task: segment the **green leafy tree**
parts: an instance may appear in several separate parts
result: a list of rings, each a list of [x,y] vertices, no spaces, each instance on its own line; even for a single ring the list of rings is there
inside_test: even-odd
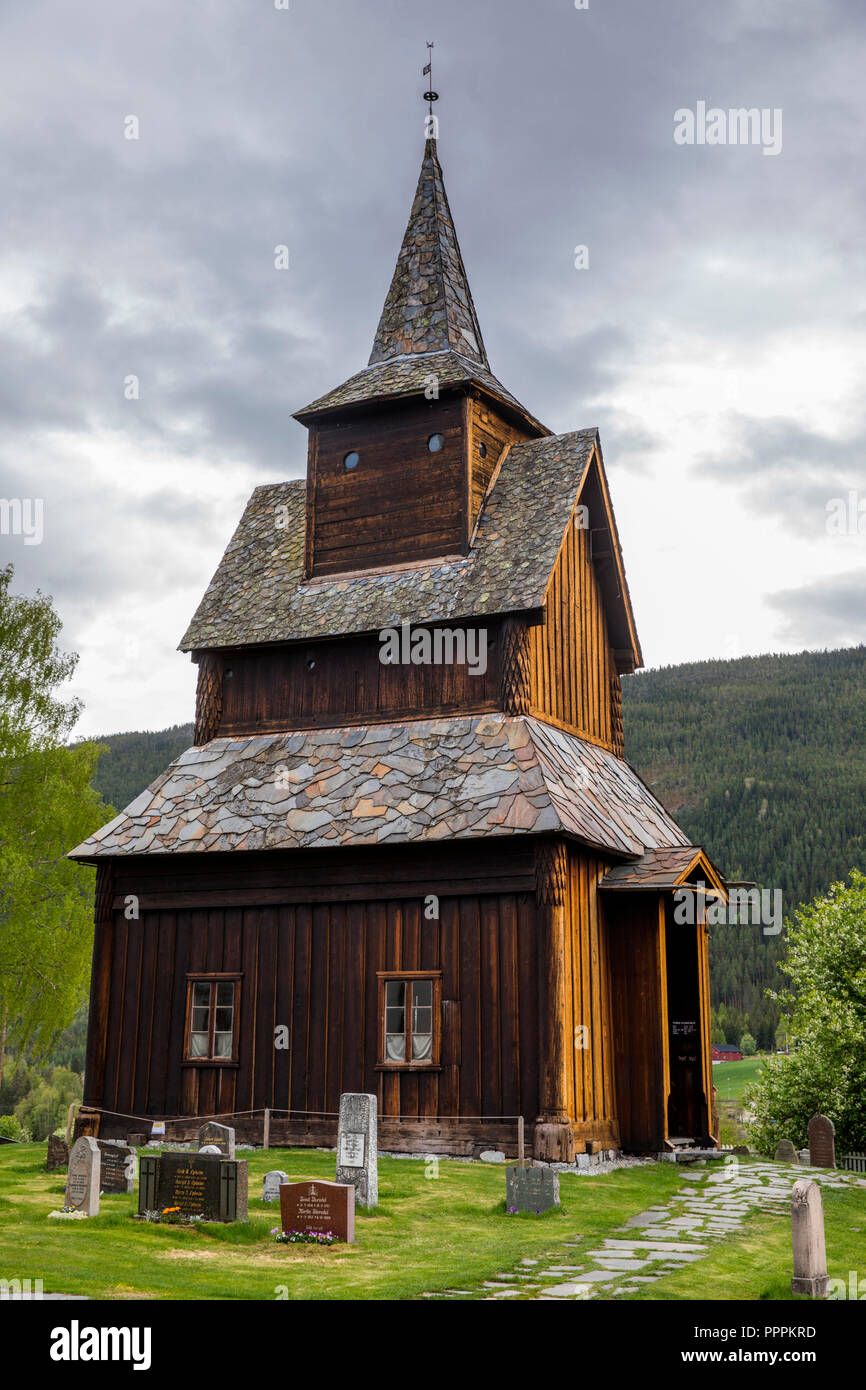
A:
[[[755,1055],[757,1050],[756,1040],[750,1032],[744,1032],[739,1043],[739,1048],[744,1057],[750,1057]]]
[[[36,1056],[47,1049],[57,1033],[69,1024],[86,990],[92,930],[93,876],[68,860],[65,853],[105,821],[109,813],[90,784],[100,749],[91,743],[65,744],[80,713],[80,702],[58,698],[57,689],[73,674],[78,656],[60,651],[56,641],[62,625],[50,599],[38,592],[34,598],[11,594],[12,566],[0,569],[0,1084],[7,1040],[19,1050],[28,1043]]]
[[[15,1118],[23,1129],[29,1131],[35,1140],[44,1140],[57,1128],[65,1128],[70,1104],[82,1098],[82,1083],[80,1075],[67,1069],[56,1067],[38,1083],[16,1107]]]
[[[806,1144],[809,1118],[820,1111],[834,1122],[838,1149],[862,1150],[866,1145],[866,1007],[866,875],[852,869],[849,884],[835,883],[826,896],[799,908],[787,930],[787,956],[781,966],[792,986],[778,996],[792,1053],[767,1059],[758,1082],[745,1096],[754,1116],[750,1134],[761,1152],[770,1154],[780,1138],[790,1138],[798,1148]]]

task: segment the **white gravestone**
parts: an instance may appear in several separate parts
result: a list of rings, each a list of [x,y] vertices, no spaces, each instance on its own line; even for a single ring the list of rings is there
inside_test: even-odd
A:
[[[70,1154],[67,1178],[65,1205],[81,1212],[87,1216],[96,1216],[99,1212],[99,1203],[101,1168],[101,1156],[97,1140],[89,1136],[81,1136],[73,1146]]]
[[[810,1178],[800,1178],[793,1185],[791,1203],[794,1275],[791,1282],[792,1293],[808,1294],[813,1298],[826,1298],[830,1286],[827,1271],[822,1200],[819,1186]]]
[[[289,1182],[288,1174],[281,1170],[272,1170],[264,1175],[262,1198],[263,1202],[271,1202],[279,1200],[279,1189],[281,1185]]]
[[[350,1184],[355,1188],[356,1203],[367,1208],[375,1208],[378,1203],[377,1148],[377,1099],[375,1095],[362,1093],[346,1093],[340,1097],[337,1150],[336,1183]]]

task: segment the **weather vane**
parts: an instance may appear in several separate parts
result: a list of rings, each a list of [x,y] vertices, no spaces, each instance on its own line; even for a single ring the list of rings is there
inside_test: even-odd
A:
[[[439,100],[439,94],[432,88],[432,51],[435,43],[427,42],[428,55],[429,59],[427,64],[423,69],[423,75],[430,78],[430,89],[424,93],[423,98],[429,105],[429,113],[432,118],[433,112],[433,103]]]

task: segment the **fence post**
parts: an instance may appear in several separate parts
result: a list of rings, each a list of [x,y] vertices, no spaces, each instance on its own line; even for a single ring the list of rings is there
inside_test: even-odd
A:
[[[263,1138],[263,1147],[266,1151],[270,1146],[270,1108],[264,1108]]]
[[[524,1118],[522,1115],[518,1117],[518,1166],[522,1169],[525,1165],[525,1149],[524,1126]]]

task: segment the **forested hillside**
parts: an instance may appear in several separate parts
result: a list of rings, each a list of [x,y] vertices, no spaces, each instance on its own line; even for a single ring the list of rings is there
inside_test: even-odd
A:
[[[641,672],[624,680],[624,718],[627,756],[695,843],[702,845],[727,876],[782,890],[786,915],[856,867],[866,869],[866,646],[848,650],[706,662]],[[737,1042],[746,1027],[763,1047],[772,1045],[777,1014],[764,995],[767,983],[779,981],[774,965],[782,949],[782,937],[766,936],[757,928],[718,927],[712,933],[711,974],[718,1037]],[[158,732],[114,735],[98,740],[109,747],[100,760],[95,782],[103,797],[120,810],[138,795],[192,739],[192,726],[186,723]]]
[[[623,682],[626,754],[695,843],[702,845],[727,876],[782,890],[785,915],[866,863],[866,646],[838,651],[757,657],[685,665],[638,673]],[[725,1030],[728,1042],[738,1040],[744,1023],[763,1046],[776,1011],[762,998],[767,983],[779,981],[774,965],[782,949],[782,937],[764,936],[758,928],[717,927],[711,934],[711,976],[714,1005],[726,1004],[731,1024]]]

